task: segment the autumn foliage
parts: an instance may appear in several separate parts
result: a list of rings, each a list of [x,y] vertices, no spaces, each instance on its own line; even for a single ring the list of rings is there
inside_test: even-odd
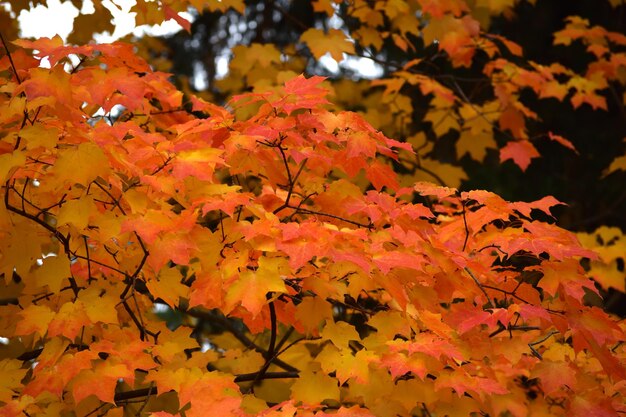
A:
[[[458,190],[463,174],[430,159],[426,134],[400,134],[401,125],[413,126],[407,93],[414,88],[431,99],[427,115],[437,135],[458,129],[457,151],[481,161],[490,148],[525,170],[539,155],[525,125],[538,116],[517,98],[524,91],[602,110],[607,106],[601,90],[624,69],[623,53],[611,54],[611,45],[626,45],[623,35],[589,28],[583,19],[572,18],[554,42],[567,43],[580,38],[601,58],[583,77],[558,64],[519,66],[503,57],[502,47],[515,57],[523,54],[511,41],[483,31],[471,8],[461,1],[389,1],[383,9],[354,6],[354,16],[363,22],[353,38],[371,45],[392,41],[399,49],[411,49],[410,22],[399,33],[378,31],[375,19],[418,19],[405,11],[417,7],[431,19],[421,33],[424,42],[434,43],[455,67],[470,66],[477,52],[490,58],[483,72],[493,83],[493,97],[475,105],[458,91],[419,71],[420,60],[408,61],[389,77],[374,82],[380,105],[399,110],[385,122],[332,104],[333,85],[319,76],[306,77],[272,65],[271,46],[264,52],[273,82],[231,97],[223,107],[174,86],[167,73],[156,70],[128,43],[70,45],[59,38],[5,41],[0,62],[0,286],[0,335],[7,340],[0,348],[0,416],[326,416],[614,416],[626,413],[626,325],[587,301],[598,297],[597,281],[619,289],[619,280],[604,278],[612,269],[601,262],[615,255],[583,248],[575,234],[556,226],[550,209],[562,203],[550,195],[533,202],[510,202],[487,190]],[[301,36],[313,55],[356,53],[341,31],[309,29]],[[188,24],[176,13],[191,5],[202,10],[203,2],[141,3],[137,5]],[[542,139],[555,141],[569,152],[578,152],[570,141],[547,128]],[[428,173],[458,179],[450,188],[423,180]],[[243,7],[243,2],[223,1],[221,7]],[[251,58],[250,77],[260,64]],[[494,131],[507,132],[497,144]],[[397,141],[381,132],[397,132]]]

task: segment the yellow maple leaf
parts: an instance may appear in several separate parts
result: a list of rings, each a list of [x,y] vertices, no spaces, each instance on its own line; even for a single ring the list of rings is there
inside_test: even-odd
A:
[[[42,337],[45,335],[48,329],[48,325],[56,315],[49,307],[42,305],[37,305],[31,304],[19,313],[20,318],[17,322],[15,331],[15,335],[28,335],[35,333]]]
[[[410,9],[409,2],[402,0],[388,0],[384,2],[374,2],[376,10],[384,10],[385,14],[391,19],[395,19],[398,15],[399,16],[410,13]]]
[[[0,361],[0,373],[2,376],[2,381],[0,384],[0,402],[8,403],[14,395],[14,389],[17,393],[18,388],[22,385],[21,381],[29,370],[22,368],[22,361],[14,359],[4,359]]]
[[[583,247],[593,250],[599,255],[599,259],[591,261],[590,266],[589,275],[605,289],[612,287],[621,291],[626,290],[626,276],[619,266],[626,252],[626,239],[619,228],[613,227],[601,226],[592,233],[578,233],[577,236]]]
[[[360,383],[364,384],[369,382],[369,363],[375,360],[375,354],[365,349],[360,350],[354,355],[351,350],[345,349],[337,349],[334,345],[328,344],[323,349],[316,359],[320,362],[323,370],[328,373],[336,372],[336,377],[341,385],[351,378]]]
[[[229,289],[226,296],[227,305],[233,307],[240,302],[254,317],[260,312],[267,301],[265,296],[269,292],[286,292],[285,284],[281,276],[281,271],[287,267],[287,260],[284,258],[273,258],[261,257],[256,271],[247,270],[242,272],[237,280]]]
[[[273,63],[280,63],[280,51],[272,44],[266,44],[252,43],[250,46],[238,45],[234,47],[232,51],[234,56],[230,64],[231,68],[239,71],[243,74],[247,74],[254,66],[259,66],[265,69]]]
[[[613,261],[607,264],[597,263],[593,263],[589,272],[589,275],[604,288],[607,289],[612,287],[622,292],[626,291],[626,277],[624,273],[619,270],[618,261]]]
[[[57,226],[62,226],[68,224],[75,226],[79,230],[83,230],[88,227],[89,220],[92,214],[96,214],[97,210],[94,202],[92,198],[88,196],[77,199],[71,200],[63,204],[63,205],[59,210],[57,217]]]
[[[319,297],[306,297],[296,308],[295,318],[304,326],[304,330],[308,335],[312,332],[318,333],[317,332],[318,327],[323,320],[332,319],[332,307],[327,301]]]
[[[3,236],[3,243],[2,258],[0,258],[0,269],[6,276],[10,276],[13,271],[21,275],[27,275],[38,258],[41,258],[42,250],[42,246],[49,243],[49,238],[37,236],[37,230],[26,223],[20,222],[17,229],[8,236]],[[30,237],[26,240],[24,236]]]
[[[54,172],[61,183],[69,182],[83,184],[89,184],[99,176],[106,175],[110,169],[109,160],[98,146],[92,143],[88,142],[74,147],[65,149],[59,152],[59,156],[54,167]]]
[[[16,168],[21,166],[25,163],[26,159],[24,153],[17,151],[18,152],[8,153],[0,156],[0,180],[4,183],[7,178],[11,172]]]
[[[26,145],[27,149],[34,149],[41,147],[48,149],[52,149],[58,143],[59,133],[58,129],[52,126],[45,126],[42,124],[38,123],[34,125],[24,127],[20,132],[20,137],[26,140]]]
[[[426,27],[422,31],[425,45],[430,45],[435,41],[439,41],[449,34],[453,33],[461,28],[460,22],[451,15],[445,15],[444,17],[440,18],[431,19]]]
[[[121,227],[122,217],[117,217],[114,213],[107,211],[108,212],[101,213],[95,218],[93,219],[92,224],[93,226],[97,227],[98,233],[98,238],[101,242],[105,242],[112,238],[116,237],[120,233]]]
[[[460,158],[466,154],[469,154],[471,158],[477,161],[483,161],[486,155],[488,149],[497,149],[497,145],[493,136],[485,132],[475,134],[471,131],[463,130],[456,144],[457,157]]]
[[[382,47],[383,43],[383,38],[380,32],[368,26],[363,26],[354,32],[358,36],[361,44],[366,46],[370,45],[378,50]]]
[[[85,312],[88,318],[91,323],[118,323],[116,307],[119,302],[119,297],[115,296],[109,292],[103,292],[100,288],[94,287],[90,287],[81,291],[77,301],[82,303]]]
[[[335,322],[332,320],[327,320],[326,324],[322,332],[322,337],[332,341],[334,345],[340,348],[348,348],[348,344],[351,340],[360,341],[359,335],[353,326],[345,322]]]
[[[493,124],[499,119],[500,114],[498,101],[494,100],[482,106],[474,104],[463,104],[459,109],[459,113],[463,121],[463,126],[471,131],[472,134],[477,135],[483,132],[487,132],[491,133]]]
[[[216,361],[216,365],[221,371],[236,374],[252,373],[258,370],[264,365],[265,361],[259,352],[252,350],[230,349],[223,353],[218,361]]]
[[[59,291],[64,280],[71,276],[69,260],[65,257],[61,256],[48,256],[43,260],[43,264],[39,267],[35,269],[33,273],[37,287],[42,287],[47,285],[50,291],[56,293]]]
[[[319,59],[328,52],[338,63],[344,59],[343,54],[355,54],[354,44],[348,40],[345,34],[341,30],[335,29],[331,29],[325,34],[323,30],[311,28],[306,31],[301,35],[300,40],[308,46],[315,58]]]
[[[433,130],[439,138],[440,137],[447,133],[450,129],[457,130],[461,130],[461,128],[457,117],[454,111],[454,106],[444,98],[436,94],[431,101],[430,108],[423,120],[426,121],[431,122]]]
[[[161,269],[161,270],[156,278],[149,280],[146,284],[151,294],[158,298],[160,298],[170,306],[174,307],[178,306],[180,298],[189,298],[190,288],[182,283],[181,284],[182,276],[178,268],[166,268]]]
[[[80,14],[74,19],[72,32],[68,35],[68,42],[75,44],[85,44],[92,40],[94,33],[100,33],[104,32],[113,33],[115,30],[115,25],[112,24],[113,18],[110,11],[99,2],[92,3],[95,10],[92,14]]]
[[[325,400],[339,400],[340,393],[337,380],[321,372],[314,372],[310,370],[305,370],[300,374],[300,378],[292,385],[291,390],[293,399],[306,403],[313,404],[319,403]]]

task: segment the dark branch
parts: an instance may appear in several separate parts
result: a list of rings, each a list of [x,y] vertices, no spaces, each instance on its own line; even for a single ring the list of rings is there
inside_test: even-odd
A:
[[[114,397],[114,400],[117,405],[124,405],[122,403],[138,398],[146,397],[152,395],[159,395],[156,386],[134,390],[116,393]],[[280,379],[299,378],[299,372],[266,372],[262,379]],[[234,382],[247,382],[257,380],[258,372],[253,373],[235,375]]]

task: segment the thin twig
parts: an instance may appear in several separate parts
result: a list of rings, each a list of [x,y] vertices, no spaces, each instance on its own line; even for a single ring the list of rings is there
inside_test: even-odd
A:
[[[534,342],[528,343],[528,345],[530,349],[534,356],[541,360],[543,359],[542,356],[534,347],[535,346],[541,343],[542,343],[554,335],[560,333],[556,330],[552,330],[546,335],[540,339]]]
[[[10,64],[14,74],[19,85],[20,84],[23,83],[22,82],[20,78],[10,52],[8,48],[8,46],[1,32],[0,33],[0,39],[2,42]]]
[[[146,396],[145,400],[142,405],[137,411],[135,414],[137,417],[141,416],[143,410],[145,409],[152,394],[152,391],[155,390],[154,382],[151,382],[149,387],[148,388],[148,392]]]
[[[464,268],[464,269],[474,281],[478,287],[485,296],[487,299],[489,308],[495,308],[495,303],[491,300],[486,291],[483,285],[475,276],[471,270],[467,267]]]
[[[497,324],[499,324],[499,328],[489,334],[489,338],[494,337],[504,331],[510,331],[508,332],[517,331],[524,331],[541,330],[541,328],[536,326],[517,326],[513,325],[505,326],[500,323]]]
[[[469,230],[466,217],[466,201],[462,199],[461,198],[462,211],[462,215],[465,231],[465,236],[462,251],[465,251],[467,244],[469,236]]]
[[[364,228],[370,229],[374,226],[371,224],[366,224],[350,220],[336,215],[307,209],[299,208],[298,207],[289,205],[288,208],[294,209],[298,212],[308,214],[323,216],[336,219],[338,220]]]

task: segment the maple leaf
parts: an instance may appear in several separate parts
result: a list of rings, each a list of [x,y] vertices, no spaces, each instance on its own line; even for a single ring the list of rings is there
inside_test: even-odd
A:
[[[51,336],[62,335],[72,340],[80,333],[83,327],[91,323],[82,302],[68,302],[63,304],[48,325],[48,334]]]
[[[100,176],[106,176],[110,171],[108,159],[100,147],[90,142],[86,142],[70,148],[59,151],[59,156],[54,166],[54,171],[56,178],[60,183],[81,184],[88,184]]]
[[[181,297],[184,298],[189,298],[189,287],[181,283],[182,279],[179,269],[175,268],[164,268],[159,273],[157,277],[147,282],[146,285],[155,298],[160,298],[171,306],[177,306]]]
[[[273,63],[280,63],[280,52],[273,44],[265,44],[253,43],[249,46],[237,45],[232,51],[234,55],[233,61],[231,63],[231,68],[238,70],[243,74],[247,73],[256,65],[265,68],[269,67]]]
[[[512,107],[508,107],[505,111],[503,111],[498,122],[502,130],[508,129],[516,139],[527,139],[524,116],[522,112],[516,108]]]
[[[206,147],[198,149],[179,152],[176,160],[172,162],[173,171],[172,175],[179,179],[189,176],[193,176],[201,180],[211,180],[215,167],[224,163],[222,156],[223,151],[215,148]]]
[[[578,154],[578,152],[572,143],[568,140],[559,135],[554,134],[550,131],[548,135],[551,140],[555,141],[565,147],[572,150],[573,151],[577,154]]]
[[[486,395],[501,394],[505,394],[509,392],[507,388],[497,381],[492,379],[473,376],[463,372],[454,373],[446,372],[439,376],[435,382],[435,389],[439,390],[440,389],[446,387],[452,388],[459,397],[466,393],[470,392],[477,393],[480,397],[484,397]]]
[[[223,416],[235,416],[239,415],[238,411],[242,400],[240,395],[238,386],[232,381],[232,378],[217,372],[206,372],[198,380],[188,379],[181,381],[179,392],[179,396],[181,404],[185,404],[190,403],[191,407],[185,413],[192,417],[198,417],[205,416],[207,412],[213,414]]]
[[[112,33],[115,31],[115,27],[113,23],[113,16],[107,8],[99,4],[94,4],[94,9],[93,13],[87,14],[81,13],[74,19],[73,24],[74,29],[67,38],[68,42],[75,44],[86,44],[93,39],[93,33],[100,33],[107,32]]]
[[[423,353],[438,359],[444,356],[457,360],[462,360],[463,356],[459,350],[448,341],[432,333],[422,333],[414,340],[408,342],[400,341],[390,341],[386,344],[390,346],[390,351],[400,351],[405,350],[410,354],[417,352]]]
[[[506,327],[509,323],[508,312],[504,309],[494,309],[490,311],[467,311],[463,312],[463,320],[457,325],[459,333],[462,334],[481,325],[486,325],[491,328],[493,328],[499,323]]]
[[[455,66],[468,66],[474,53],[474,49],[472,46],[472,37],[477,35],[479,31],[479,26],[478,22],[468,15],[461,18],[456,17],[452,14],[435,12],[438,17],[432,19],[426,27],[422,31],[424,40],[427,45],[437,41],[440,49],[444,50],[450,55]],[[436,10],[436,7],[431,10]]]
[[[384,186],[392,190],[398,190],[398,185],[395,172],[386,164],[379,161],[375,161],[366,168],[366,174],[367,178],[371,181],[373,186],[380,191]]]
[[[95,204],[92,198],[88,197],[72,200],[71,200],[63,204],[59,210],[57,217],[57,225],[60,226],[71,224],[79,230],[87,228],[91,216],[97,212]]]
[[[20,136],[27,141],[27,148],[32,149],[40,147],[51,149],[57,144],[60,132],[55,126],[45,126],[42,124],[37,124],[32,126],[27,126],[20,131]]]
[[[241,273],[238,279],[229,289],[226,296],[226,302],[232,306],[240,302],[242,306],[248,310],[254,316],[258,315],[267,301],[266,294],[272,292],[285,292],[286,288],[282,276],[288,269],[284,258],[273,258],[261,257],[258,262],[258,268],[254,271],[245,271]]]
[[[70,271],[70,263],[67,258],[56,256],[47,256],[42,262],[41,266],[36,269],[33,274],[37,285],[42,287],[47,285],[51,292],[56,293],[60,290],[63,283],[71,274]]]
[[[537,201],[529,203],[525,203],[519,202],[509,203],[509,206],[530,219],[532,209],[542,210],[546,214],[551,215],[550,208],[557,205],[565,205],[565,203],[559,201],[552,196],[546,196],[541,199]]]
[[[600,108],[607,111],[607,106],[606,99],[598,94],[597,91],[605,87],[606,81],[601,74],[597,73],[590,79],[576,76],[571,78],[568,82],[568,87],[572,88],[576,91],[571,98],[572,105],[576,108],[587,102],[593,109]]]
[[[328,302],[318,297],[306,297],[296,308],[296,312],[295,317],[304,328],[304,332],[308,334],[313,333],[317,333],[319,325],[323,322],[328,322],[328,320],[332,318],[332,307]]]
[[[282,240],[276,242],[276,248],[287,254],[289,259],[289,264],[292,269],[296,269],[302,266],[315,256],[322,257],[327,255],[330,249],[328,242],[330,234],[328,230],[316,222],[311,221],[298,224],[291,223],[279,226],[282,232]]]
[[[196,348],[198,344],[195,339],[191,337],[190,330],[182,328],[178,328],[175,332],[162,334],[162,336],[167,337],[167,340],[160,340],[159,345],[153,347],[152,352],[157,355],[161,361],[169,362],[175,360],[176,358],[184,355],[184,350]]]
[[[422,195],[429,196],[434,196],[440,199],[442,198],[451,196],[456,194],[457,192],[456,188],[445,187],[439,186],[429,182],[416,182],[413,187],[416,191]]]
[[[318,355],[316,359],[321,361],[323,370],[328,373],[336,372],[336,377],[340,384],[344,384],[349,378],[359,383],[364,384],[369,382],[369,363],[377,359],[375,354],[364,349],[359,351],[355,355],[348,349],[340,350],[331,345],[327,345],[327,347]]]
[[[481,133],[477,135],[467,132],[463,132],[456,144],[457,155],[460,157],[468,153],[472,159],[479,161],[483,161],[487,154],[487,149],[497,149],[497,144],[491,135],[487,133]]]
[[[425,260],[422,256],[411,253],[396,251],[391,252],[383,252],[375,254],[372,259],[375,265],[386,275],[392,268],[407,268],[415,270],[421,270],[425,261]]]
[[[171,232],[157,238],[150,247],[151,255],[148,259],[148,264],[155,270],[159,270],[170,261],[176,264],[185,265],[189,264],[193,252],[197,250],[197,244],[187,232]],[[182,291],[180,287],[177,288]]]
[[[29,370],[23,369],[20,361],[13,359],[2,359],[0,362],[0,371],[3,376],[3,380],[0,384],[0,401],[6,403],[13,398],[13,391],[21,385],[21,381]]]
[[[119,380],[125,377],[129,377],[134,378],[133,371],[128,369],[125,365],[120,364],[114,365],[106,361],[100,363],[93,369],[86,369],[80,372],[72,381],[72,394],[77,405],[83,400],[91,395],[95,396],[103,402],[111,403],[115,403],[114,397],[115,389]]]
[[[89,54],[91,49],[87,46],[79,47],[68,47],[64,42],[61,36],[57,35],[51,38],[43,37],[35,40],[19,39],[14,40],[13,43],[23,48],[37,50],[35,56],[42,58],[46,57],[51,67],[55,66],[58,62],[72,53],[82,54]]]
[[[337,348],[348,349],[350,340],[359,341],[360,337],[352,325],[344,322],[335,322],[331,320],[327,320],[322,333],[322,337],[332,341]]]
[[[531,375],[540,379],[542,389],[548,396],[555,393],[562,389],[571,389],[575,390],[577,387],[576,374],[570,363],[566,362],[556,362],[545,360],[535,365],[533,369]]]
[[[305,370],[301,374],[299,379],[291,386],[292,398],[305,403],[312,404],[319,403],[325,400],[339,400],[340,391],[336,380],[321,372],[314,372],[309,370]]]
[[[312,28],[307,30],[301,35],[300,40],[306,44],[316,58],[320,58],[328,52],[338,63],[344,59],[344,54],[355,54],[354,44],[349,41],[341,30],[335,29],[331,29],[326,33],[319,29]]]
[[[302,74],[285,82],[284,92],[288,95],[284,98],[272,103],[275,106],[284,108],[289,113],[299,109],[306,108],[311,109],[322,104],[328,104],[327,98],[328,90],[319,86],[326,78],[318,76],[306,78]],[[288,96],[293,95],[293,97]]]
[[[69,107],[73,105],[73,92],[70,80],[70,75],[63,70],[61,66],[56,66],[49,70],[41,68],[31,71],[31,77],[23,83],[20,87],[25,93],[27,98],[31,100],[39,98],[51,98],[52,102],[61,105]]]
[[[15,331],[17,335],[28,335],[35,333],[42,337],[46,334],[49,324],[55,316],[55,314],[48,306],[28,305],[20,314],[21,319],[17,323]]]
[[[380,361],[381,365],[387,367],[392,377],[395,378],[405,375],[408,373],[412,373],[417,376],[423,381],[428,373],[428,367],[422,355],[418,354],[407,355],[403,353],[395,352],[396,353],[384,354]]]
[[[526,140],[522,140],[520,141],[511,141],[507,143],[505,147],[501,148],[500,153],[500,161],[503,162],[511,158],[524,172],[530,164],[531,159],[540,157],[540,155],[532,143]]]
[[[564,263],[547,263],[543,265],[543,277],[538,285],[542,288],[549,294],[555,296],[560,288],[566,293],[576,299],[580,300],[584,296],[586,288],[593,291],[594,289],[592,282],[583,278],[576,274],[576,267],[569,261]]]

